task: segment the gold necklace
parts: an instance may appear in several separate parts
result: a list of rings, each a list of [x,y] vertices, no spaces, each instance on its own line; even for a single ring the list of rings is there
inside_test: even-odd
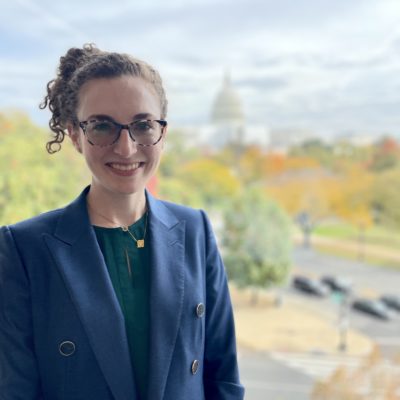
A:
[[[145,246],[145,239],[147,228],[147,223],[148,211],[146,211],[145,229],[144,230],[143,239],[136,239],[132,232],[130,231],[128,226],[121,226],[121,229],[125,232],[127,232],[136,243],[138,249],[139,248],[144,248]]]
[[[115,225],[117,225],[118,228],[122,229],[123,232],[127,232],[130,236],[136,243],[137,248],[144,248],[145,246],[145,240],[147,229],[148,210],[146,213],[145,226],[144,230],[143,239],[137,239],[129,229],[129,226],[123,226],[125,225],[120,226],[114,221],[102,214],[96,210],[88,203],[87,203],[89,207],[92,211],[100,216],[109,222],[110,222]]]

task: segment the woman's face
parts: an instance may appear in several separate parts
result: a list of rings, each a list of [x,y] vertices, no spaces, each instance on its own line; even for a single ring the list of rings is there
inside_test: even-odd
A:
[[[143,191],[150,178],[155,174],[160,161],[163,146],[165,131],[162,139],[156,145],[146,147],[137,145],[130,137],[127,129],[123,129],[117,142],[107,147],[94,146],[88,142],[81,128],[75,130],[68,128],[69,132],[74,145],[84,156],[92,175],[92,188],[97,192],[105,191],[117,194],[131,194]],[[140,77],[124,76],[108,79],[94,79],[83,85],[79,93],[79,103],[77,111],[78,121],[86,121],[101,116],[122,124],[128,124],[139,119],[160,119],[160,103],[159,98],[154,89]]]

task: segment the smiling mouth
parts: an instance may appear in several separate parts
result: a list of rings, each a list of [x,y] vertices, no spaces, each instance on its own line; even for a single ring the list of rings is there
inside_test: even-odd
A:
[[[139,162],[135,162],[137,163],[124,164],[116,163],[108,163],[107,165],[112,168],[117,170],[124,171],[131,171],[135,170],[140,167],[143,163]]]

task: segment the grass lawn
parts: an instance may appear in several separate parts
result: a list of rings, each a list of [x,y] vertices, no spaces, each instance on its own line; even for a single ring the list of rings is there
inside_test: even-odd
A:
[[[360,239],[360,234],[357,228],[349,224],[339,223],[331,223],[318,226],[314,231],[311,237],[312,246],[317,250],[323,253],[352,260],[362,261],[368,264],[376,265],[400,270],[400,233],[377,227],[372,227],[365,231],[364,236]],[[294,237],[301,238],[302,234],[298,227],[294,225],[293,230]],[[363,259],[360,259],[360,249],[361,245],[364,250]],[[318,238],[325,239],[318,242]],[[332,243],[328,242],[332,239]],[[343,245],[339,244],[343,241]]]
[[[374,226],[365,230],[362,240],[365,244],[378,245],[398,250],[400,251],[400,233],[397,231],[393,231]],[[338,224],[330,224],[322,225],[316,228],[314,234],[318,236],[328,237],[334,239],[345,239],[357,241],[360,240],[360,231],[355,226],[348,224]]]
[[[376,256],[368,254],[361,260],[360,259],[358,251],[345,249],[340,248],[327,245],[317,244],[313,244],[313,248],[322,253],[335,256],[344,258],[350,260],[362,261],[367,264],[380,266],[388,268],[398,269],[400,272],[400,262],[395,260],[389,259],[384,257]]]

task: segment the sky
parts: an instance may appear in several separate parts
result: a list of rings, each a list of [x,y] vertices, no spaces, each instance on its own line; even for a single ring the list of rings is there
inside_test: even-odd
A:
[[[227,70],[241,99],[247,123],[263,125],[271,129],[306,129],[325,136],[355,133],[374,135],[391,134],[400,137],[400,0],[149,0],[145,1],[121,0],[106,1],[0,0],[0,110],[21,109],[30,115],[37,124],[46,125],[50,114],[38,109],[48,81],[54,78],[59,58],[71,47],[79,47],[91,41],[103,50],[129,53],[152,64],[162,74],[169,100],[169,127],[189,124],[207,124],[210,120],[212,106]]]

